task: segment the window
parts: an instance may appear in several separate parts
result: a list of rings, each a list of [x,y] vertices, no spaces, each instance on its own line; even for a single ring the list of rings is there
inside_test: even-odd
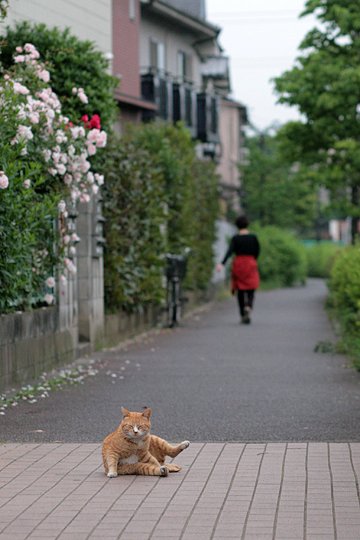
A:
[[[150,66],[157,69],[159,71],[165,71],[165,48],[164,43],[151,39],[150,44]]]
[[[129,2],[129,19],[133,21],[136,19],[136,1],[138,0],[128,0]]]
[[[177,61],[178,65],[178,76],[183,80],[191,81],[192,77],[192,59],[190,55],[182,51],[178,51],[178,57]]]

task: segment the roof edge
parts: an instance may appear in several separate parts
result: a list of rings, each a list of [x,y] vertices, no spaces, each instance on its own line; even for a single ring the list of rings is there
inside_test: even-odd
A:
[[[206,37],[215,39],[221,31],[221,28],[208,22],[197,18],[185,12],[181,11],[161,0],[140,0],[143,6],[153,10],[157,13],[163,16],[175,21],[192,30]]]

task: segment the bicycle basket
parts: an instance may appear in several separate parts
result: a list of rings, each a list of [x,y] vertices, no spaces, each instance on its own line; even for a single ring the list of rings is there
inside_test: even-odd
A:
[[[185,257],[178,255],[167,255],[166,277],[169,279],[176,277],[183,280],[186,274],[187,266],[187,261]]]

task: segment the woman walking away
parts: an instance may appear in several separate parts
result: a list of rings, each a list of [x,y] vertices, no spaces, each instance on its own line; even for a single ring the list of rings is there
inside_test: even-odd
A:
[[[250,233],[248,229],[249,222],[246,216],[242,215],[237,218],[235,223],[238,229],[238,233],[233,236],[230,242],[229,247],[221,263],[217,265],[217,270],[220,271],[230,257],[234,255],[232,263],[231,280],[231,284],[232,294],[237,293],[238,301],[242,324],[250,324],[251,320],[251,314],[254,303],[255,291],[259,286],[260,282],[257,261],[260,251],[260,247],[259,242],[255,234]]]

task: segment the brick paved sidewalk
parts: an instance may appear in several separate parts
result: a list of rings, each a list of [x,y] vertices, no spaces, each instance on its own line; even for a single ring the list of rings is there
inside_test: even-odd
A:
[[[100,445],[94,444],[10,444],[0,445],[0,538],[5,540],[42,539],[80,540],[85,539],[109,540],[118,538],[126,540],[167,539],[200,540],[253,539],[360,540],[359,478],[360,474],[360,443],[273,443],[269,444],[213,443],[194,443],[175,460],[183,466],[183,470],[166,478],[123,476],[110,480],[103,474],[100,456]]]

